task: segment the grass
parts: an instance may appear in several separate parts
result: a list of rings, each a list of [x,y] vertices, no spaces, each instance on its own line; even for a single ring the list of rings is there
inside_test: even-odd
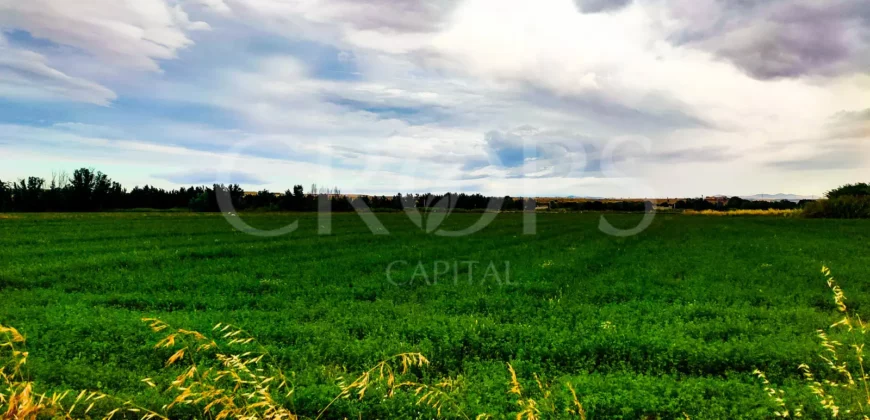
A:
[[[217,372],[228,367],[216,355],[268,354],[268,377],[284,377],[269,389],[272,400],[300,418],[432,418],[440,407],[445,418],[487,414],[495,418],[580,418],[724,418],[769,418],[779,407],[753,372],[763,371],[772,389],[781,390],[791,413],[800,405],[806,418],[831,417],[807,384],[801,364],[819,378],[832,375],[830,364],[819,357],[818,330],[842,319],[817,268],[824,264],[836,268],[840,282],[849,292],[850,309],[859,314],[870,299],[870,225],[867,221],[748,217],[702,218],[673,214],[659,215],[643,234],[620,239],[598,232],[598,214],[539,214],[537,236],[522,235],[522,214],[504,214],[480,233],[453,239],[424,234],[402,214],[377,215],[391,235],[373,235],[356,215],[334,215],[332,236],[318,236],[316,215],[251,214],[248,222],[259,227],[277,227],[299,218],[301,229],[289,236],[262,239],[234,231],[219,215],[158,213],[17,215],[0,223],[0,324],[15,326],[27,340],[29,356],[22,376],[47,395],[82,389],[115,398],[114,404],[96,404],[92,412],[105,416],[114,406],[161,411],[180,395],[171,384],[193,364]],[[460,270],[460,281],[411,282],[417,260],[431,268],[438,260],[510,263],[510,285],[476,277],[471,285]],[[239,326],[258,342],[228,344],[236,337],[214,339],[221,347],[185,353],[168,366],[183,340],[155,349],[170,331],[201,331],[208,337],[217,322]],[[182,404],[167,407],[170,418],[199,418],[202,407]],[[391,387],[380,375],[384,361],[395,371],[393,385],[408,383],[383,400]],[[615,225],[629,228],[640,216],[615,213],[606,217]],[[396,259],[412,262],[395,270],[396,286],[385,280],[385,268]],[[141,318],[154,318],[173,326],[160,333],[145,329]],[[444,225],[468,226],[480,215],[455,214]],[[402,369],[401,355],[425,355],[427,362]],[[419,404],[420,397],[433,389],[442,405]],[[370,372],[364,399],[357,399],[361,375]],[[830,340],[851,343],[835,331]],[[196,377],[207,385],[217,377]],[[286,392],[275,387],[286,380]]]

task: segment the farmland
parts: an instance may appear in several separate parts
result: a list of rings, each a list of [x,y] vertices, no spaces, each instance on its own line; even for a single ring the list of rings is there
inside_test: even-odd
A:
[[[538,214],[536,235],[523,235],[522,214],[507,212],[476,234],[452,238],[424,233],[403,214],[378,214],[388,235],[374,235],[356,214],[334,214],[331,235],[317,235],[317,215],[256,213],[244,215],[250,225],[271,229],[299,219],[299,230],[289,235],[266,238],[235,231],[219,214],[184,213],[61,214],[6,214],[0,218],[0,324],[14,326],[28,337],[28,373],[43,391],[94,389],[156,409],[172,400],[161,388],[149,388],[141,379],[170,380],[180,371],[163,363],[172,352],[153,349],[158,338],[140,319],[156,317],[178,328],[209,332],[216,323],[231,323],[253,334],[290,378],[293,392],[286,403],[298,414],[312,418],[339,393],[338,378],[354,376],[396,353],[420,352],[432,362],[417,373],[421,379],[457,378],[463,385],[456,404],[472,416],[485,412],[496,418],[514,418],[518,409],[514,395],[509,394],[509,362],[523,384],[533,389],[536,375],[557,393],[566,395],[569,382],[590,418],[770,418],[774,408],[753,371],[760,368],[813,418],[823,417],[796,367],[803,362],[822,372],[817,331],[839,319],[819,268],[831,266],[848,295],[851,310],[870,315],[870,221],[737,216],[727,218],[660,214],[641,235],[614,238],[598,231],[599,214]],[[385,400],[376,394],[361,401],[340,400],[323,418],[431,418],[435,414],[407,392]],[[480,214],[449,215],[443,226],[463,227],[472,224]],[[608,214],[613,225],[631,227],[640,215]],[[497,268],[497,276],[483,276],[489,263]],[[449,267],[436,282],[440,262]],[[470,274],[462,263],[479,262]],[[181,409],[173,417],[196,416]]]

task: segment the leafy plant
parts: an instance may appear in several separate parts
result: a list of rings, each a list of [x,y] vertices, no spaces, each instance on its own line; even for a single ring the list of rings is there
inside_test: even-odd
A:
[[[804,210],[804,216],[812,218],[836,218],[853,219],[870,218],[870,196],[866,195],[860,196],[843,195],[828,199],[808,203]]]
[[[834,189],[826,193],[826,197],[830,199],[849,196],[870,196],[870,184],[866,183],[857,183],[853,184],[847,184]]]

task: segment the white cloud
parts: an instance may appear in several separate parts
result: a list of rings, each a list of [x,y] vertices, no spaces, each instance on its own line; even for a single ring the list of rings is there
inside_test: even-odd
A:
[[[187,0],[188,3],[197,4],[204,7],[223,15],[228,15],[232,14],[232,9],[222,0]]]
[[[0,5],[0,28],[25,30],[36,38],[46,39],[58,44],[74,47],[82,50],[111,66],[154,71],[159,70],[158,60],[175,58],[178,51],[193,44],[185,31],[207,29],[209,24],[202,22],[192,22],[179,5],[171,5],[165,0],[88,0],[66,1],[38,0],[19,1],[15,0],[1,0]]]
[[[851,166],[836,177],[854,176],[867,160],[866,147],[852,147],[868,135],[866,119],[831,126],[831,116],[843,111],[856,115],[866,109],[870,77],[810,69],[793,77],[760,77],[756,72],[787,73],[811,63],[812,54],[799,51],[776,62],[734,56],[768,42],[787,46],[807,35],[754,21],[767,13],[724,7],[720,1],[668,2],[658,0],[552,1],[482,0],[420,2],[412,0],[91,0],[69,3],[0,0],[0,27],[19,28],[67,47],[30,52],[13,48],[0,62],[0,95],[41,95],[101,104],[111,103],[115,93],[80,76],[85,57],[114,70],[158,70],[161,62],[192,46],[189,31],[213,29],[214,33],[197,37],[197,43],[223,41],[226,45],[186,55],[179,77],[150,74],[142,100],[220,110],[242,121],[235,132],[225,122],[185,124],[184,118],[204,118],[205,112],[180,113],[164,134],[139,128],[140,144],[125,144],[125,152],[102,151],[104,156],[146,153],[151,165],[162,165],[161,155],[181,156],[171,164],[180,166],[205,152],[216,158],[242,143],[250,143],[238,168],[284,187],[286,160],[296,161],[292,176],[322,177],[311,182],[337,184],[347,191],[379,185],[405,190],[432,185],[485,185],[491,193],[514,185],[523,168],[533,167],[541,179],[530,182],[554,194],[558,188],[589,188],[578,195],[621,195],[594,174],[579,173],[575,165],[596,165],[596,154],[611,138],[639,134],[652,140],[652,155],[638,154],[630,173],[668,195],[713,193],[742,194],[757,192],[753,178],[777,177],[834,144],[841,155],[852,152]],[[540,157],[506,168],[491,163],[495,147],[506,156],[517,143],[513,135],[539,143]],[[57,126],[82,137],[100,137],[95,127]],[[812,184],[781,181],[778,191],[804,193]],[[854,54],[840,54],[835,69],[855,69]],[[714,43],[719,20],[727,23],[727,36]],[[486,133],[496,132],[509,141],[487,141]],[[321,160],[335,165],[334,175],[322,170]],[[141,72],[130,72],[130,86]],[[687,170],[702,176],[685,179]],[[137,133],[136,127],[125,127],[124,133]],[[581,154],[590,161],[574,164]]]
[[[347,30],[377,31],[406,34],[432,32],[439,30],[460,0],[370,0],[366,1],[348,0],[224,0],[238,9],[245,9],[262,17],[278,17],[285,18],[300,17],[305,20],[321,24],[338,25]],[[216,4],[219,0],[197,0],[203,2],[214,3],[219,8],[223,7]]]
[[[735,67],[701,51],[674,46],[664,41],[670,34],[659,27],[656,5],[635,4],[615,13],[601,14],[578,14],[570,0],[541,3],[517,2],[497,8],[490,0],[470,0],[460,10],[452,26],[438,37],[434,44],[435,50],[453,62],[452,70],[462,70],[483,78],[501,78],[541,87],[561,96],[600,96],[627,107],[661,113],[675,104],[706,121],[729,127],[734,126],[771,128],[770,120],[775,117],[800,117],[798,127],[792,121],[777,128],[789,134],[805,132],[806,124],[817,124],[831,108],[832,97],[824,88],[800,81],[763,82],[752,79]],[[652,100],[657,97],[669,98],[671,103]]]
[[[116,98],[116,94],[111,90],[99,84],[84,79],[71,76],[49,66],[45,56],[33,52],[14,48],[8,45],[0,34],[0,96],[15,98],[38,98],[48,100],[67,100],[90,103],[100,105],[107,105]]]
[[[450,77],[469,80],[476,95],[493,95],[495,84],[520,96],[531,87],[545,90],[558,99],[579,99],[591,108],[622,107],[627,114],[634,110],[658,119],[681,114],[723,130],[761,132],[773,139],[818,135],[825,118],[848,102],[850,107],[858,106],[859,94],[839,95],[831,92],[830,83],[807,80],[762,81],[752,78],[740,68],[704,50],[673,44],[671,40],[686,31],[684,9],[652,1],[638,1],[607,13],[580,14],[572,0],[537,2],[514,0],[468,0],[454,7],[435,8],[437,25],[419,26],[419,30],[405,32],[385,24],[406,11],[382,9],[377,19],[369,13],[372,3],[360,3],[352,7],[338,0],[284,2],[260,0],[246,6],[257,13],[252,18],[273,22],[269,15],[290,23],[294,36],[309,37],[357,50],[358,55],[376,57],[378,53],[392,58],[393,63],[366,68],[366,78],[376,78],[385,91],[406,84],[398,79],[420,69],[442,72],[431,78]],[[570,104],[560,105],[563,115],[574,113],[577,119],[590,119],[589,109],[572,109]],[[709,7],[700,8],[702,21],[712,21],[724,11]],[[397,56],[415,63],[408,68],[392,69]],[[433,82],[424,76],[411,85]],[[515,120],[514,125],[533,122]],[[312,31],[305,23],[319,27]]]

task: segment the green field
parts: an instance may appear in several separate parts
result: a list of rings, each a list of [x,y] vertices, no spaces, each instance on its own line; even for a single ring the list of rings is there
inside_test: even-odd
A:
[[[209,332],[217,322],[232,323],[254,334],[292,379],[293,393],[285,403],[300,415],[312,418],[338,394],[337,376],[353,376],[391,355],[421,351],[432,363],[415,374],[423,381],[449,376],[462,381],[457,403],[470,417],[485,412],[496,418],[515,418],[518,407],[509,389],[508,362],[531,393],[535,373],[563,397],[570,382],[591,418],[772,418],[773,406],[752,370],[761,369],[814,419],[824,417],[796,367],[803,362],[823,372],[816,331],[840,319],[819,267],[829,265],[846,291],[850,309],[870,315],[870,221],[758,217],[720,218],[661,213],[642,234],[621,239],[600,233],[596,214],[539,214],[536,235],[522,235],[522,214],[504,214],[478,234],[455,238],[438,237],[421,231],[402,214],[377,214],[390,235],[373,235],[355,214],[334,214],[332,235],[316,235],[317,215],[252,213],[244,217],[256,227],[275,227],[299,218],[300,229],[290,235],[263,239],[236,231],[219,215],[184,213],[0,215],[0,324],[14,326],[28,337],[28,373],[42,390],[97,389],[156,409],[172,400],[170,395],[140,381],[147,376],[165,382],[179,373],[179,367],[163,368],[171,350],[152,348],[159,338],[139,318],[157,317],[177,327]],[[408,393],[385,399],[373,394],[362,401],[340,400],[323,418],[432,418],[435,414]],[[499,280],[472,271],[473,285],[460,263],[456,282],[452,264],[471,260],[480,261],[477,271],[491,262],[499,269]],[[453,214],[444,225],[468,226],[480,215]],[[631,226],[640,215],[607,215],[615,225]],[[451,270],[432,285],[436,260],[449,262]],[[418,261],[423,263],[430,281],[411,279]],[[201,412],[178,409],[170,417],[199,416]],[[393,265],[392,282],[386,278],[387,265],[399,259],[409,263]]]

